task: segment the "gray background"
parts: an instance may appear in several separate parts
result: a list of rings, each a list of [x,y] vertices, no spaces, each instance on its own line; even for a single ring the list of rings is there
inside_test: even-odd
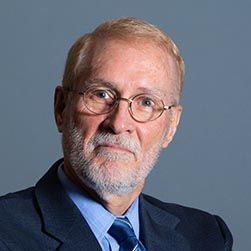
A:
[[[67,51],[74,40],[84,33],[91,30],[102,21],[122,16],[134,16],[145,19],[159,26],[170,34],[180,49],[186,63],[186,76],[183,100],[184,111],[179,129],[173,143],[162,155],[156,168],[152,173],[145,190],[160,199],[202,209],[222,216],[231,228],[235,241],[235,251],[251,250],[251,240],[249,233],[251,222],[250,181],[251,177],[250,166],[251,161],[250,144],[251,140],[250,61],[251,33],[250,29],[251,15],[251,1],[214,0],[174,1],[96,1],[58,1],[26,1],[0,0],[0,114],[1,118],[0,143],[1,168],[0,185],[0,194],[21,189],[34,184],[55,160],[61,156],[60,138],[54,125],[53,112],[53,94],[55,86],[60,83]]]

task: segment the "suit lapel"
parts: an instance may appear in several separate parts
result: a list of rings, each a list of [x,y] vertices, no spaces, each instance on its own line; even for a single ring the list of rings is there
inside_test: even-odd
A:
[[[60,160],[54,164],[41,180],[37,184],[35,190],[35,195],[38,205],[38,209],[40,213],[43,226],[43,230],[47,237],[45,239],[47,250],[53,250],[70,251],[77,250],[88,251],[93,250],[98,251],[102,251],[102,250],[91,230],[87,223],[77,208],[67,195],[57,177],[57,169],[62,160]],[[140,238],[147,250],[170,251],[191,251],[188,242],[178,229],[182,229],[180,219],[172,214],[167,212],[169,210],[158,207],[152,202],[146,199],[144,195],[140,195]]]
[[[57,168],[62,160],[60,160],[54,164],[44,177],[37,183],[35,190],[35,194],[40,209],[45,231],[50,237],[51,250],[57,249],[58,250],[66,250],[70,251],[77,250],[88,251],[93,250],[102,251],[96,239],[84,218],[82,216],[80,212],[67,195],[57,177]]]
[[[140,238],[147,250],[170,251],[191,251],[188,243],[186,239],[178,229],[177,226],[181,223],[179,218],[170,213],[165,210],[158,207],[144,198],[144,195],[140,195]]]

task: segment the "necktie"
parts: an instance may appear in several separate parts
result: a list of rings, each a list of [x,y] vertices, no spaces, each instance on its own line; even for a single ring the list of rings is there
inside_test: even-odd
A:
[[[119,251],[146,251],[146,250],[141,243],[137,238],[131,225],[129,221],[125,216],[125,218],[121,218],[117,217],[112,225],[108,231],[109,234],[118,242],[119,246],[120,246]]]

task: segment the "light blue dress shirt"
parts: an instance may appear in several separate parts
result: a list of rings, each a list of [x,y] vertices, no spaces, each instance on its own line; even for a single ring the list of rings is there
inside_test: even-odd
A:
[[[65,190],[72,201],[76,205],[87,222],[100,245],[103,251],[119,251],[119,246],[115,239],[108,234],[107,232],[113,223],[116,217],[107,210],[101,204],[94,200],[85,193],[73,183],[71,181],[64,173],[62,169],[63,163],[58,169],[58,177]],[[138,197],[133,203],[124,216],[128,218],[132,225],[136,236],[139,240],[139,202]]]

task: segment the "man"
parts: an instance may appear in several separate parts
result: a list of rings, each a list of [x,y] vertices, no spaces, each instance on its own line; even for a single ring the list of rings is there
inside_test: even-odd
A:
[[[198,210],[163,202],[141,193],[147,176],[153,167],[162,148],[167,148],[175,133],[183,108],[179,105],[184,73],[184,64],[176,46],[166,34],[152,25],[134,18],[124,18],[103,23],[94,32],[82,36],[72,47],[68,55],[62,84],[55,89],[55,118],[58,129],[62,136],[64,158],[56,162],[42,179],[34,187],[2,197],[0,204],[0,250],[81,250],[85,251],[100,250],[111,250],[130,251],[135,250],[166,251],[170,250],[181,251],[215,251],[232,250],[232,237],[226,225],[220,218]]]

